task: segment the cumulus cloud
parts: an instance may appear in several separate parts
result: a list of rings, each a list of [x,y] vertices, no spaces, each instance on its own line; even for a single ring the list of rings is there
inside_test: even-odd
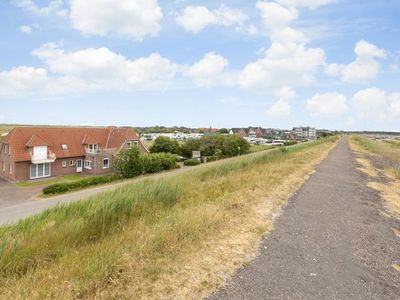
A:
[[[197,85],[204,86],[209,86],[213,85],[224,84],[223,80],[224,81],[228,79],[224,73],[225,68],[228,66],[228,60],[222,56],[214,52],[210,52],[205,55],[201,60],[195,63],[190,67],[186,73],[188,77],[192,78]]]
[[[333,93],[315,94],[311,99],[307,100],[306,104],[306,108],[312,117],[340,117],[348,111],[347,99],[344,95],[337,93],[331,92]]]
[[[356,117],[361,120],[365,119],[374,120],[383,120],[386,115],[386,110],[388,101],[388,97],[387,93],[383,90],[376,88],[369,88],[360,91],[354,94],[352,98],[352,102],[355,107],[356,111]]]
[[[278,28],[286,27],[289,23],[298,18],[299,13],[296,8],[290,7],[285,7],[274,2],[258,1],[256,4],[257,9],[260,11],[263,23],[268,27],[274,29]]]
[[[287,118],[291,113],[291,106],[289,102],[289,101],[295,97],[296,97],[296,92],[289,88],[283,88],[274,93],[279,97],[278,101],[273,104],[266,112],[269,117],[276,118]]]
[[[105,36],[113,34],[119,36],[131,38],[140,41],[146,36],[157,36],[161,28],[160,23],[163,16],[161,9],[156,0],[138,0],[134,1],[128,0],[121,0],[117,1],[109,0],[71,0],[70,18],[73,28],[85,35],[92,35]]]
[[[315,73],[319,67],[323,65],[325,61],[325,54],[323,50],[319,48],[308,48],[304,43],[273,43],[269,49],[265,53],[264,57],[252,63],[246,65],[240,76],[240,84],[242,88],[251,89],[276,89],[285,86],[295,87],[309,84],[315,81]]]
[[[387,55],[385,50],[379,48],[375,45],[365,41],[361,39],[356,45],[354,51],[356,55],[356,59],[351,63],[347,65],[331,64],[327,64],[325,70],[328,75],[333,76],[340,76],[342,81],[347,82],[356,82],[369,80],[375,78],[379,72],[380,66],[378,59],[384,59]]]
[[[164,58],[159,53],[154,53],[146,57],[131,60],[106,48],[90,48],[72,52],[66,52],[58,45],[53,43],[49,43],[33,51],[33,54],[42,60],[48,67],[50,71],[57,74],[65,77],[83,80],[89,85],[96,87],[100,87],[107,83],[107,86],[114,87],[150,88],[166,84],[168,80],[173,78],[177,70],[177,66],[168,59]]]
[[[17,92],[30,92],[45,88],[48,81],[47,71],[42,68],[36,68],[24,66],[20,66],[11,69],[7,71],[0,71],[0,94],[5,95],[13,94]]]
[[[176,19],[177,24],[183,27],[187,31],[194,33],[198,33],[202,31],[207,27],[211,25],[230,26],[236,26],[241,27],[246,20],[247,20],[247,16],[237,9],[233,9],[228,7],[222,4],[218,9],[210,10],[204,6],[190,6],[186,7],[180,15]],[[254,28],[250,28],[251,31],[254,31]]]
[[[62,17],[66,17],[68,14],[68,10],[64,8],[64,1],[62,0],[54,0],[49,2],[48,6],[41,7],[36,4],[33,0],[16,0],[16,2],[17,6],[39,16],[47,16],[54,15]]]

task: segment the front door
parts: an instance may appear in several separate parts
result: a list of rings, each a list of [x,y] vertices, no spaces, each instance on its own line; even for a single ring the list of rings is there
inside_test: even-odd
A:
[[[77,173],[81,173],[83,170],[82,164],[82,160],[77,160],[76,163],[76,169]]]

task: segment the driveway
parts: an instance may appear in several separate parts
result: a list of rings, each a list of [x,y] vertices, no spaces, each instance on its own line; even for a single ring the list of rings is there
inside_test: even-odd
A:
[[[10,183],[0,178],[0,209],[3,208],[12,206],[20,204],[31,200],[36,195],[40,193],[43,187],[38,186],[34,187],[19,187],[12,183]]]

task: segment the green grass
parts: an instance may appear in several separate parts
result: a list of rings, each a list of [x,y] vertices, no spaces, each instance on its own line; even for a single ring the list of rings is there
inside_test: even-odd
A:
[[[270,150],[268,149],[272,149],[275,147],[272,145],[251,145],[250,148],[250,152],[253,153],[261,151]]]
[[[375,154],[377,154],[394,162],[400,163],[400,148],[399,143],[392,141],[375,141],[368,138],[364,136],[352,136],[352,140],[361,146],[366,150]]]
[[[65,183],[69,183],[78,181],[83,178],[83,176],[79,174],[73,174],[69,175],[61,176],[58,177],[45,180],[27,181],[16,183],[17,186],[22,187],[29,187],[42,186],[46,186],[52,184]]]
[[[228,227],[236,230],[232,222],[249,222],[254,211],[252,207],[279,186],[289,175],[294,173],[327,150],[336,139],[331,138],[288,148],[271,150],[225,160],[211,165],[205,165],[181,175],[154,180],[138,181],[80,202],[59,206],[10,226],[0,227],[0,298],[84,298],[101,297],[107,291],[109,298],[144,298],[154,287],[154,282],[171,275],[171,266],[179,266],[179,259],[184,253],[193,251],[193,258],[197,256],[196,249],[202,245],[202,241],[211,237],[220,238],[220,232]]]

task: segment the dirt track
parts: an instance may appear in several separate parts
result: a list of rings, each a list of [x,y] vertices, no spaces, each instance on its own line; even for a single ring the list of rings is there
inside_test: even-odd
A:
[[[366,186],[368,176],[357,170],[357,163],[346,139],[342,139],[321,165],[317,167],[316,173],[293,197],[276,223],[273,231],[262,243],[260,256],[249,265],[239,270],[230,285],[214,293],[209,299],[400,299],[400,273],[393,268],[392,264],[400,264],[400,238],[394,234],[393,227],[400,231],[400,221],[386,217],[381,214],[384,204],[379,194]]]

